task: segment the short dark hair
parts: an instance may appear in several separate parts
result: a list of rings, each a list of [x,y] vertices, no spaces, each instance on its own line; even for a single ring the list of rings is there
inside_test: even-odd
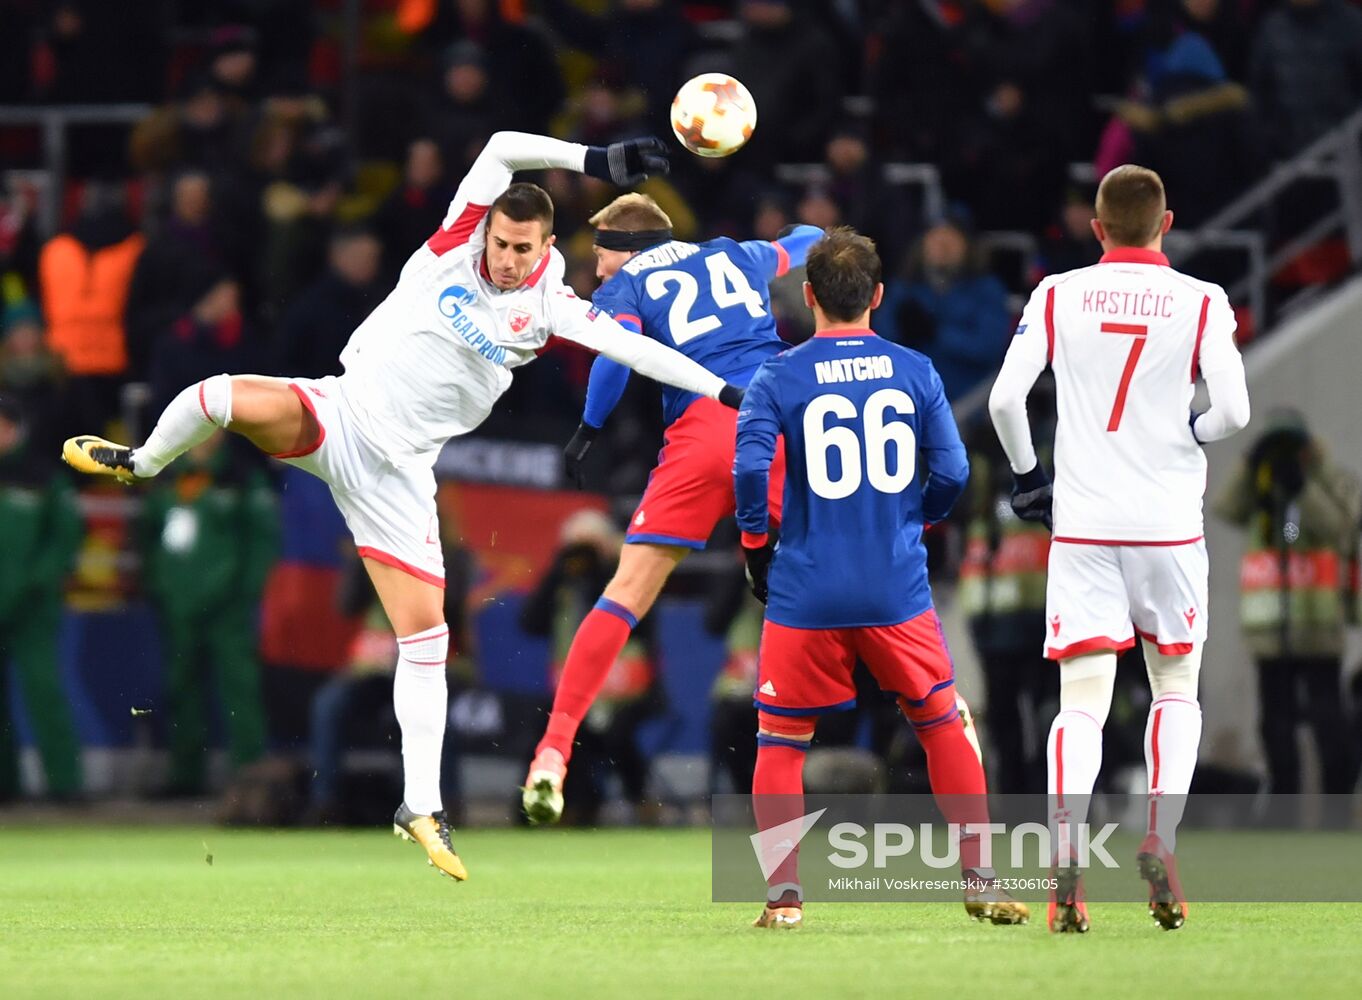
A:
[[[495,213],[500,212],[513,222],[525,222],[537,220],[542,222],[546,233],[552,231],[554,219],[554,205],[549,195],[545,190],[534,184],[521,182],[512,184],[492,203],[488,215],[488,224]]]
[[[855,321],[869,309],[882,275],[882,264],[873,240],[846,226],[830,228],[807,252],[806,276],[818,305],[829,319],[840,322]]]
[[[1109,241],[1117,246],[1142,247],[1152,242],[1159,234],[1166,209],[1165,190],[1160,176],[1154,170],[1131,164],[1115,167],[1103,177],[1097,193],[1095,211]]]

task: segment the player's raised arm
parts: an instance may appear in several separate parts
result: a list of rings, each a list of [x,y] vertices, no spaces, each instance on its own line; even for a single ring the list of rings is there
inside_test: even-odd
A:
[[[1237,325],[1227,299],[1218,289],[1207,305],[1207,328],[1201,344],[1198,365],[1200,372],[1206,383],[1211,405],[1205,412],[1191,417],[1191,428],[1198,443],[1207,443],[1230,436],[1246,426],[1250,418],[1250,403],[1242,359],[1234,343],[1234,333]]]
[[[805,264],[809,248],[825,234],[820,227],[800,224],[789,228],[775,241],[756,240],[742,242],[741,246],[762,268],[768,281],[786,274],[790,269],[800,267]]]
[[[726,382],[678,351],[644,337],[631,334],[612,318],[565,289],[548,297],[552,327],[556,336],[580,345],[657,381],[708,397],[735,409],[742,402],[743,390]]]
[[[965,489],[970,470],[968,456],[939,376],[932,368],[932,397],[924,404],[918,444],[926,463],[928,477],[922,491],[922,510],[924,522],[930,524],[944,520]]]
[[[493,134],[460,184],[443,223],[443,229],[450,230],[461,225],[473,226],[483,217],[494,200],[509,186],[516,171],[557,168],[583,173],[622,186],[637,184],[651,175],[667,174],[669,167],[665,146],[655,138],[630,139],[604,146],[592,147],[528,133],[504,131]]]

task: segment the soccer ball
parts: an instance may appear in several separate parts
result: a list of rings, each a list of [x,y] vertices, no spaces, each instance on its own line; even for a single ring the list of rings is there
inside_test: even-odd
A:
[[[751,94],[740,81],[723,73],[705,73],[688,80],[678,91],[672,103],[671,124],[678,141],[691,152],[704,157],[725,157],[737,152],[750,138],[757,122],[757,109]]]

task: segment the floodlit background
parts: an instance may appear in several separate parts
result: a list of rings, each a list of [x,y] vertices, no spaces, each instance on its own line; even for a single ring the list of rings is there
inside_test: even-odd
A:
[[[296,825],[382,824],[401,796],[390,686],[395,646],[323,484],[224,438],[134,490],[68,477],[57,459],[61,439],[80,431],[139,441],[162,404],[185,384],[220,371],[331,375],[348,334],[389,289],[403,260],[437,228],[454,187],[491,131],[520,128],[593,144],[650,133],[671,143],[673,174],[646,183],[685,239],[772,238],[787,223],[853,224],[879,241],[888,287],[875,329],[932,357],[972,450],[973,485],[947,528],[931,536],[934,585],[995,790],[1043,789],[1043,740],[1058,692],[1053,669],[1040,660],[1046,536],[1009,516],[1008,475],[982,405],[1027,294],[1040,276],[1093,263],[1100,252],[1087,227],[1096,180],[1123,161],[1160,170],[1177,222],[1167,246],[1176,266],[1229,289],[1250,377],[1255,422],[1234,440],[1212,447],[1207,509],[1214,621],[1202,684],[1206,725],[1198,790],[1351,791],[1362,739],[1348,630],[1356,604],[1362,350],[1362,6],[1345,0],[742,0],[0,0],[0,816],[60,824],[74,816]],[[636,378],[595,451],[586,493],[564,483],[559,452],[579,419],[590,357],[561,345],[527,368],[478,434],[451,443],[437,467],[453,632],[446,803],[469,826],[509,823],[571,630],[601,590],[661,439],[658,391]],[[588,724],[568,788],[571,820],[581,824],[698,822],[709,791],[746,789],[755,752],[751,693],[761,609],[746,598],[731,525],[679,570]],[[857,713],[820,727],[809,788],[926,789],[921,758],[890,703],[868,694]],[[672,142],[666,109],[683,80],[710,69],[734,73],[755,94],[760,120],[751,144],[729,160],[698,160]],[[534,178],[552,193],[570,281],[584,297],[595,287],[586,218],[614,192],[586,178],[555,171]],[[1104,780],[1123,789],[1140,776],[1147,687],[1137,653],[1123,657],[1119,701],[1108,727]],[[793,275],[774,292],[782,334],[792,344],[811,332]],[[1054,417],[1043,388],[1031,407],[1043,441]]]

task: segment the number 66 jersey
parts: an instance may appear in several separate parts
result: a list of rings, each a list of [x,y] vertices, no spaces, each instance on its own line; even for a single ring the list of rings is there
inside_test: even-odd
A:
[[[1188,277],[1172,269],[1163,253],[1125,247],[1107,252],[1098,264],[1044,279],[1029,299],[993,390],[989,408],[1015,472],[1028,472],[1036,463],[1023,408],[1026,394],[1047,365],[1055,372],[1058,415],[1054,452],[1053,524],[1055,540],[1093,544],[1187,543],[1201,537],[1206,464],[1200,444],[1228,435],[1246,422],[1248,402],[1242,363],[1233,339],[1236,323],[1224,291],[1217,285]],[[1213,407],[1191,426],[1191,407],[1197,375],[1205,376]]]
[[[791,628],[826,629],[897,625],[932,608],[922,536],[924,525],[944,518],[965,487],[969,463],[939,376],[926,356],[883,340],[868,330],[822,331],[803,344],[765,362],[751,382],[739,415],[734,469],[738,522],[747,544],[768,531],[767,472],[782,433],[786,473],[780,540],[769,574],[768,620]]]

